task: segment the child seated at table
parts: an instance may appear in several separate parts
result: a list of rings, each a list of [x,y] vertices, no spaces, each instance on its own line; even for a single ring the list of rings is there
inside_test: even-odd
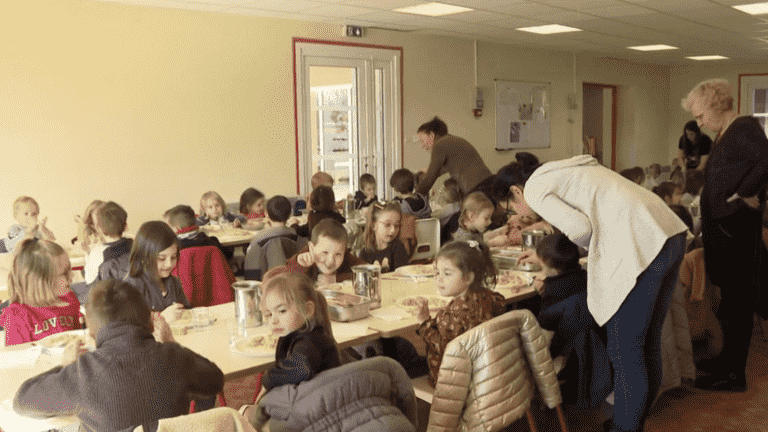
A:
[[[653,188],[652,191],[660,197],[669,205],[676,204],[680,204],[681,199],[683,194],[683,188],[671,182],[662,182],[661,184]]]
[[[276,387],[288,384],[295,384],[312,379],[318,373],[341,365],[339,350],[333,335],[326,299],[320,292],[314,289],[314,284],[306,275],[295,273],[285,273],[265,280],[260,305],[264,319],[268,323],[273,334],[279,337],[275,357],[275,365],[264,374],[262,381],[262,394]]]
[[[194,210],[190,206],[184,205],[177,205],[166,212],[164,216],[167,218],[167,223],[176,233],[178,240],[179,251],[189,247],[214,246],[221,250],[226,259],[229,260],[233,258],[233,250],[230,248],[224,248],[221,244],[217,237],[208,235],[199,228],[196,223]]]
[[[28,380],[21,385],[14,399],[14,410],[21,415],[32,417],[77,415],[81,423],[81,430],[103,431],[132,430],[136,426],[154,423],[159,419],[179,416],[189,412],[190,395],[213,396],[222,391],[224,378],[221,370],[213,363],[192,351],[175,343],[169,326],[160,318],[152,319],[151,311],[135,288],[122,281],[108,280],[95,283],[85,305],[88,331],[96,342],[96,351],[80,353],[80,340],[75,340],[68,345],[62,359],[62,365]],[[153,338],[153,328],[158,328],[157,341]]]
[[[328,218],[336,220],[342,224],[346,222],[346,218],[337,212],[335,206],[335,196],[332,188],[324,185],[320,185],[311,192],[310,200],[311,209],[309,213],[307,223],[303,225],[296,224],[291,226],[296,230],[297,234],[303,237],[309,237],[315,227],[320,221]]]
[[[447,178],[440,190],[440,194],[437,200],[443,205],[440,209],[432,212],[432,217],[437,218],[440,220],[441,227],[445,227],[453,216],[460,212],[463,199],[463,193],[457,180],[453,178]],[[451,232],[453,232],[458,228],[458,224]]]
[[[128,273],[123,280],[138,289],[150,309],[154,311],[159,311],[166,321],[172,322],[178,319],[183,309],[189,309],[191,306],[182,288],[180,280],[171,274],[178,261],[178,241],[174,231],[163,221],[149,221],[141,225],[135,237],[129,260]]]
[[[292,228],[287,226],[287,222],[291,215],[291,203],[285,196],[277,195],[268,200],[266,206],[267,217],[268,217],[267,223],[268,227],[257,232],[251,240],[251,244],[259,243],[271,238],[282,236],[298,237],[296,231]]]
[[[86,208],[82,215],[76,215],[74,219],[78,226],[77,236],[72,239],[72,244],[81,249],[86,253],[90,252],[91,247],[100,244],[101,240],[98,236],[95,225],[95,213],[99,206],[105,203],[101,200],[93,200]]]
[[[24,238],[29,236],[50,241],[55,241],[55,237],[51,230],[46,227],[47,217],[45,217],[38,223],[39,205],[33,198],[26,196],[22,196],[13,201],[13,216],[17,223],[12,225],[9,229],[8,236],[0,241],[0,253],[12,252],[17,244]]]
[[[496,271],[488,247],[482,243],[474,241],[455,241],[446,245],[438,252],[435,262],[436,271],[435,282],[438,295],[454,297],[450,303],[431,317],[427,300],[417,296],[418,312],[416,319],[421,323],[416,332],[425,340],[430,384],[435,385],[445,349],[450,341],[477,325],[505,313],[505,300],[503,296],[486,288],[485,281],[489,278],[495,281]]]
[[[355,203],[354,208],[358,210],[369,206],[377,201],[376,186],[376,180],[373,175],[366,173],[361,175],[359,181],[359,188],[361,189],[356,192],[354,197]]]
[[[453,239],[465,241],[472,240],[480,242],[484,241],[483,234],[491,223],[491,218],[495,209],[493,202],[482,192],[472,192],[464,200],[459,218],[459,227],[453,235]]]
[[[246,217],[248,224],[252,221],[260,221],[266,217],[264,205],[265,203],[265,197],[263,193],[254,188],[248,188],[241,194],[240,201],[240,214]]]
[[[127,259],[132,246],[133,240],[122,235],[127,227],[127,212],[117,203],[110,201],[99,206],[94,213],[94,227],[101,243],[91,248],[86,258],[84,269],[86,285],[89,285],[99,280],[121,278],[125,275],[123,261],[119,260],[122,256]]]
[[[419,219],[430,218],[432,211],[428,200],[422,195],[414,191],[415,183],[414,174],[408,169],[402,168],[393,172],[390,178],[390,186],[392,186],[396,195],[395,200],[401,203],[401,211],[406,214],[410,214],[415,216]]]
[[[651,190],[655,187],[659,185],[660,183],[659,177],[661,176],[661,164],[655,163],[649,166],[648,170],[648,174],[644,183],[644,187],[649,190]]]
[[[5,344],[10,345],[39,340],[47,336],[64,331],[81,328],[80,302],[71,290],[72,276],[68,254],[57,244],[50,241],[31,238],[23,241],[18,245],[8,278],[9,305],[1,310],[0,324],[5,330]]]
[[[352,279],[352,267],[361,264],[367,264],[363,260],[351,254],[347,249],[348,234],[343,225],[335,219],[324,219],[317,224],[313,230],[311,239],[307,247],[289,259],[285,266],[276,267],[268,271],[264,277],[264,280],[281,273],[294,272],[306,274],[312,281],[321,286]]]
[[[538,319],[541,327],[555,332],[550,344],[551,357],[565,356],[566,360],[565,367],[560,376],[565,379],[566,385],[563,389],[563,397],[567,404],[574,404],[581,408],[595,407],[601,403],[612,389],[611,365],[607,355],[606,345],[600,335],[601,330],[593,318],[587,307],[587,272],[579,264],[579,247],[563,234],[553,234],[542,239],[536,249],[536,256],[542,267],[545,278],[534,283],[542,298],[542,304]]]
[[[228,211],[226,203],[220,195],[214,191],[210,191],[203,194],[200,201],[200,214],[197,218],[196,222],[198,226],[213,225],[219,225],[227,223],[231,223],[235,227],[240,227],[242,223],[246,222],[245,216],[239,215],[235,215]]]
[[[401,208],[397,202],[390,202],[383,205],[377,202],[368,210],[366,224],[363,235],[364,247],[360,252],[359,257],[367,263],[381,265],[383,273],[396,270],[397,268],[407,264],[409,259],[408,252],[399,237],[401,220]]]

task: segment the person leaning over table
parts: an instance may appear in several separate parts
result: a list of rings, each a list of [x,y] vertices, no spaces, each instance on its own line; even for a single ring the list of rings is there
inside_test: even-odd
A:
[[[762,126],[753,116],[738,117],[733,105],[734,101],[728,81],[720,79],[711,79],[696,85],[682,102],[683,108],[691,112],[701,126],[717,134],[705,170],[705,179],[700,201],[706,273],[711,282],[721,288],[721,301],[717,315],[723,328],[724,346],[721,354],[710,363],[697,365],[700,369],[713,372],[710,376],[698,379],[695,387],[712,390],[741,391],[746,390],[745,367],[751,338],[754,312],[758,311],[761,285],[761,218],[766,199],[766,185],[768,181],[768,140]]]
[[[507,179],[513,198],[509,205],[521,216],[537,213],[579,246],[588,248],[587,307],[598,325],[606,327],[608,356],[614,368],[614,383],[615,401],[612,417],[604,425],[607,431],[642,431],[652,403],[660,388],[662,376],[661,331],[684,252],[687,227],[658,196],[601,165],[590,154],[547,163],[537,168],[524,166],[516,161],[506,167],[511,175]],[[535,253],[521,255],[520,262],[536,261]]]
[[[418,140],[422,148],[431,154],[430,163],[424,176],[416,188],[415,192],[424,196],[428,196],[430,190],[439,176],[447,172],[458,181],[464,196],[474,191],[481,191],[492,199],[490,189],[494,177],[472,144],[462,138],[448,134],[448,127],[439,117],[435,117],[430,121],[423,124],[418,128],[417,134]]]

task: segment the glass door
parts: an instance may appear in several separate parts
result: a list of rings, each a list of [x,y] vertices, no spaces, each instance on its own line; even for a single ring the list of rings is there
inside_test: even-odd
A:
[[[315,66],[315,62],[323,64],[336,63],[313,58],[309,58],[310,103],[309,107],[310,132],[311,172],[324,171],[334,178],[334,192],[337,200],[355,192],[360,172],[360,156],[370,144],[366,142],[361,143],[361,137],[367,137],[366,123],[358,120],[367,116],[367,94],[365,90],[359,95],[359,70],[366,66],[359,61],[345,62],[360,64],[345,66]]]
[[[359,189],[359,177],[364,173],[371,173],[377,179],[377,195],[381,198],[393,196],[388,190],[388,179],[392,172],[401,166],[401,142],[399,106],[399,74],[393,73],[399,66],[399,52],[390,50],[296,42],[297,162],[299,173],[299,193],[305,196],[311,189],[310,176],[319,171],[325,171],[334,178],[334,190],[337,201]]]

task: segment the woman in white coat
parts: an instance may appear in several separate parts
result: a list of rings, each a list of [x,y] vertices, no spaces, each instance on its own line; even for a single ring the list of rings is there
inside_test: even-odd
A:
[[[493,190],[496,200],[510,199],[510,205],[518,215],[537,213],[578,245],[588,250],[588,308],[598,325],[606,327],[608,336],[608,354],[614,368],[614,383],[615,399],[613,419],[606,422],[606,431],[642,431],[650,406],[660,387],[662,375],[660,340],[661,329],[677,279],[678,270],[684,254],[686,226],[661,199],[651,192],[601,165],[590,155],[582,155],[569,159],[547,163],[537,167],[514,162],[498,171]]]

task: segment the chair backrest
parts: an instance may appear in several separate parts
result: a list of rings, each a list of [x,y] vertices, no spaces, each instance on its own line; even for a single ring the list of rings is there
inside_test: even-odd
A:
[[[274,267],[284,265],[290,257],[294,255],[305,246],[308,240],[297,235],[282,235],[260,240],[252,242],[249,246],[246,253],[244,265],[244,276],[246,280],[261,280],[268,270]]]
[[[541,328],[532,313],[527,310],[514,310],[474,327],[451,341],[446,347],[436,385],[429,418],[428,431],[480,430],[485,431],[498,431],[522,416],[528,407],[533,396],[533,389],[537,387],[547,407],[554,408],[562,402],[558,381],[549,350]]]
[[[402,366],[391,358],[379,356],[346,364],[320,373],[310,380],[297,385],[289,384],[273,388],[261,399],[258,406],[270,417],[270,426],[276,424],[291,426],[286,430],[301,431],[311,430],[362,431],[415,431],[418,421],[416,400],[411,381]]]
[[[434,258],[440,247],[440,226],[439,219],[435,218],[429,218],[425,219],[419,219],[415,221],[416,246],[414,253],[411,258],[411,261],[418,260],[429,260]]]
[[[235,279],[233,272],[219,248],[212,246],[202,246],[181,249],[178,264],[172,273],[181,279],[183,291],[193,307],[214,305],[231,302],[234,298],[231,286]]]

